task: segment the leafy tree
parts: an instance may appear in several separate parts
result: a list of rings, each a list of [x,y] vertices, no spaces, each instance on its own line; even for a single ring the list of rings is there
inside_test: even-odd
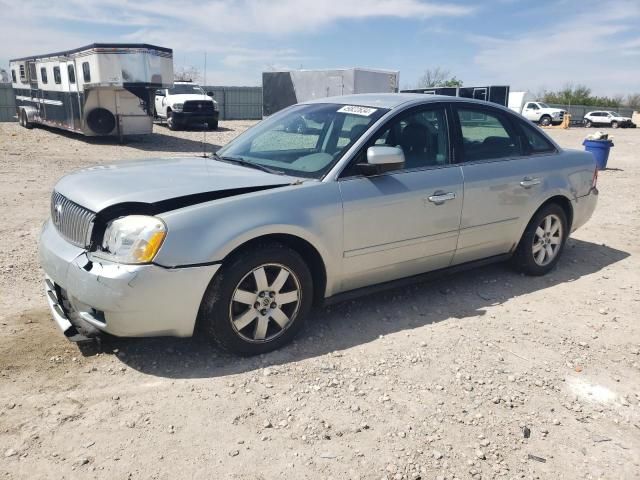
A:
[[[578,105],[604,107],[618,107],[624,104],[624,99],[621,95],[610,97],[603,96],[601,97],[592,95],[591,89],[584,85],[576,85],[569,84],[557,91],[544,91],[542,98],[545,103],[567,105]]]
[[[635,110],[640,110],[640,93],[637,93],[633,94],[629,94],[627,97],[626,102],[625,102],[627,106],[632,108]]]
[[[460,87],[463,85],[463,81],[458,79],[454,76],[450,76],[450,71],[438,67],[431,69],[427,69],[418,81],[417,88],[444,87]]]

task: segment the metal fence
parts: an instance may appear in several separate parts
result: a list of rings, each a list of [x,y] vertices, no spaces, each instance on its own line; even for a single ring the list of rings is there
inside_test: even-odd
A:
[[[262,119],[262,87],[240,87],[218,86],[206,86],[202,88],[208,92],[210,91],[214,93],[214,98],[218,104],[220,111],[220,120],[258,120]]]
[[[549,104],[550,107],[559,108],[566,110],[572,115],[572,121],[583,121],[585,114],[591,111],[614,111],[623,116],[631,118],[635,109],[627,107],[600,107],[594,106],[572,105]]]
[[[11,84],[0,84],[0,122],[5,122],[16,121],[15,117],[15,96]]]
[[[210,91],[214,92],[214,98],[219,104],[221,120],[258,120],[262,119],[262,87],[240,87],[218,86],[204,87],[205,91]],[[10,84],[0,84],[0,122],[15,121],[15,99],[13,90]]]

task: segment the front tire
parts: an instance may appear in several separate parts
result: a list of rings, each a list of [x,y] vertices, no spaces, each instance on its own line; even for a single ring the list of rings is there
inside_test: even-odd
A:
[[[540,119],[540,125],[545,126],[545,127],[548,126],[552,124],[552,120],[550,116],[546,115]]]
[[[33,128],[33,124],[30,122],[29,122],[27,113],[23,110],[21,114],[21,119],[20,123],[23,127],[27,129],[31,129]]]
[[[208,287],[200,309],[198,323],[205,333],[225,350],[244,356],[258,355],[274,350],[290,342],[302,328],[306,317],[312,305],[313,293],[313,280],[308,267],[297,251],[278,243],[265,243],[241,252],[225,262]]]
[[[520,271],[528,275],[539,276],[546,274],[554,268],[557,263],[564,248],[569,232],[569,227],[566,214],[562,207],[555,203],[551,203],[540,209],[534,216],[525,230],[513,258],[513,265]]]
[[[177,130],[177,126],[176,125],[175,120],[173,117],[173,112],[171,111],[167,111],[166,123],[169,130],[173,131]]]
[[[612,121],[611,123],[611,127],[615,129],[617,129],[619,127],[619,123],[616,121]]]
[[[212,130],[217,130],[218,128],[218,121],[216,120],[214,121],[208,121],[207,124],[209,129]]]

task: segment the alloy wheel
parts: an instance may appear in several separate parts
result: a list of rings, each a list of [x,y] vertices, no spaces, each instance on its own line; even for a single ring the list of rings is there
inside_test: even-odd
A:
[[[297,316],[300,305],[301,293],[300,281],[292,270],[282,264],[263,264],[246,274],[235,288],[229,308],[229,319],[234,330],[243,340],[253,343],[266,343],[275,339],[291,326]]]
[[[561,220],[557,215],[552,214],[543,218],[541,222],[535,230],[532,248],[533,257],[535,262],[540,266],[546,266],[554,260],[558,253],[562,245],[563,237],[563,229]]]

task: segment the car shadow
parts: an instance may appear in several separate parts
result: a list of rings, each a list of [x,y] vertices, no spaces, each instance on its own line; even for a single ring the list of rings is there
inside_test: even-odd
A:
[[[395,289],[322,308],[316,309],[308,320],[307,329],[291,344],[269,354],[248,358],[241,358],[221,351],[205,339],[148,338],[130,339],[107,337],[102,339],[99,348],[91,347],[84,354],[100,352],[114,355],[128,367],[150,375],[169,378],[204,378],[226,376],[315,357],[369,343],[383,336],[402,331],[411,331],[423,326],[453,319],[460,319],[485,315],[486,308],[504,303],[513,298],[577,280],[583,276],[592,274],[628,257],[628,253],[604,245],[569,238],[564,254],[555,270],[543,277],[529,277],[517,273],[505,264],[497,264],[443,277],[438,280],[415,284],[409,288]]]
[[[219,129],[215,131],[207,130],[206,135],[200,138],[186,138],[163,132],[164,127],[155,125],[154,130],[152,134],[125,136],[122,144],[117,137],[112,136],[96,137],[90,137],[79,134],[42,125],[37,127],[63,137],[90,145],[103,145],[124,146],[150,152],[177,153],[202,153],[204,144],[204,150],[208,153],[215,152],[223,146],[210,142],[213,136],[209,135],[214,132],[227,131],[233,131],[233,129]],[[194,130],[190,130],[190,134],[197,132]]]

